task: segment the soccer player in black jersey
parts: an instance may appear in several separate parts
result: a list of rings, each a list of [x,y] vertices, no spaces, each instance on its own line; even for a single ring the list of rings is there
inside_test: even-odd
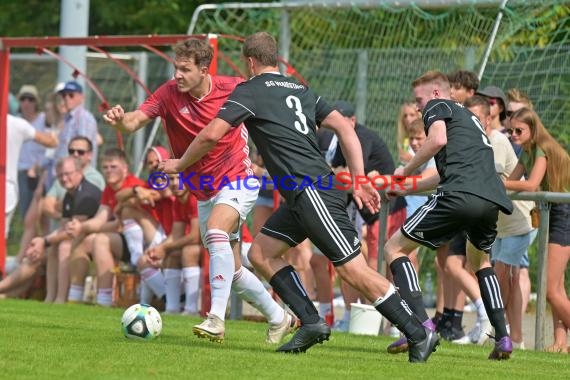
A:
[[[422,112],[427,138],[425,143],[407,165],[394,171],[396,175],[409,175],[422,164],[434,156],[439,175],[418,182],[414,189],[392,192],[397,195],[437,188],[436,194],[432,195],[424,205],[408,218],[400,230],[390,238],[385,247],[386,257],[394,277],[394,282],[402,297],[428,328],[435,329],[422,304],[422,295],[416,273],[407,256],[420,244],[434,249],[445,243],[461,231],[467,234],[467,258],[478,279],[485,308],[496,333],[496,344],[488,359],[508,359],[512,351],[512,343],[506,329],[503,304],[498,281],[494,271],[490,265],[488,255],[496,236],[496,224],[499,212],[512,214],[513,206],[495,169],[492,147],[479,120],[460,104],[450,100],[450,85],[446,76],[438,71],[429,71],[417,79],[412,84],[418,110]]]
[[[304,85],[279,73],[276,41],[271,35],[261,32],[250,36],[244,42],[242,52],[252,78],[236,87],[213,121],[197,136],[181,159],[161,164],[163,168],[183,170],[208,152],[223,135],[243,122],[262,156],[270,175],[286,201],[269,219],[254,240],[249,256],[251,262],[270,283],[274,290],[299,318],[302,324],[291,340],[276,350],[282,352],[303,352],[315,344],[328,340],[331,331],[310,300],[295,270],[283,260],[282,255],[287,249],[308,238],[332,261],[343,280],[362,292],[384,316],[401,329],[410,340],[409,361],[414,362],[425,362],[440,341],[435,333],[423,326],[387,280],[369,267],[360,251],[360,244],[355,230],[347,215],[345,203],[346,194],[338,188],[329,167],[320,153],[316,138],[317,120],[337,134],[354,181],[364,175],[361,148],[353,128],[340,114]],[[353,196],[360,208],[366,206],[372,212],[378,212],[380,199],[378,193],[370,184],[353,185]]]

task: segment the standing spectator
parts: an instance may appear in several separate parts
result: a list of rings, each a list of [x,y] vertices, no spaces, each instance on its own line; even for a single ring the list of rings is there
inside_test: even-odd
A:
[[[450,98],[455,101],[462,104],[470,97],[474,95],[478,88],[480,83],[479,79],[476,73],[472,71],[466,70],[458,70],[448,75],[449,82],[451,87]]]
[[[18,173],[17,168],[22,145],[26,140],[32,140],[45,146],[53,146],[57,145],[57,139],[50,134],[38,131],[24,119],[7,114],[7,136],[6,181],[5,187],[6,191],[5,210],[5,235],[8,236],[10,227],[10,223],[18,203]]]
[[[421,113],[417,111],[414,102],[406,102],[401,106],[397,122],[397,143],[398,147],[399,157],[400,164],[405,164],[411,159],[413,155],[410,150],[409,141],[408,143],[406,128],[415,120],[421,118]]]
[[[83,89],[81,85],[75,81],[70,81],[65,83],[58,93],[62,98],[66,111],[64,126],[59,135],[59,144],[55,152],[54,157],[56,160],[67,155],[67,148],[72,138],[79,135],[87,137],[90,141],[94,142],[92,159],[91,163],[93,167],[97,167],[97,160],[98,144],[96,143],[98,139],[97,124],[93,114],[84,107],[84,98]]]
[[[201,132],[188,148],[180,160],[167,161],[163,168],[168,171],[179,171],[197,162],[213,148],[218,141],[245,124],[261,154],[272,178],[291,178],[293,186],[279,187],[279,191],[286,201],[270,218],[256,237],[249,253],[250,262],[265,277],[276,292],[301,320],[301,326],[290,341],[278,348],[278,352],[302,353],[316,344],[328,340],[331,331],[314,306],[293,267],[281,257],[287,249],[308,238],[333,262],[339,275],[352,286],[362,292],[382,314],[404,331],[410,340],[409,362],[425,362],[439,342],[435,333],[424,328],[402,302],[394,287],[386,279],[369,267],[360,252],[360,241],[346,214],[345,193],[336,187],[330,168],[320,154],[316,139],[316,120],[322,120],[322,126],[333,128],[344,148],[353,183],[365,175],[360,146],[353,128],[340,114],[304,85],[279,73],[278,65],[277,42],[268,33],[260,32],[246,38],[241,51],[251,77],[248,81],[236,87],[215,118]],[[359,207],[368,207],[373,214],[378,211],[380,196],[369,182],[354,187],[353,196]],[[309,180],[314,184],[319,178],[331,186],[329,190],[317,189],[312,186],[300,186]]]
[[[24,154],[21,154],[18,162],[18,177],[19,199],[20,213],[23,220],[32,201],[33,195],[38,185],[41,174],[41,167],[45,154],[45,147],[33,141],[25,141],[21,148]],[[20,116],[27,121],[39,132],[46,132],[47,125],[46,120],[45,113],[40,111],[39,98],[37,88],[32,85],[23,85],[18,92],[18,96]]]
[[[535,112],[527,108],[522,108],[512,114],[508,131],[514,143],[520,144],[523,149],[518,164],[505,183],[507,189],[515,191],[537,191],[566,192],[570,191],[570,157],[567,152],[548,132]],[[570,203],[551,203],[550,213],[547,270],[547,298],[559,320],[566,326],[570,326],[570,302],[564,286],[564,277],[570,256]],[[519,180],[526,174],[526,181]],[[554,325],[557,329],[558,320]]]
[[[221,140],[213,151],[201,160],[184,169],[192,186],[191,191],[198,198],[201,237],[210,255],[211,308],[207,319],[193,328],[195,335],[219,342],[223,341],[225,333],[225,316],[231,290],[235,290],[243,298],[250,301],[267,315],[270,328],[269,334],[277,341],[290,332],[294,325],[294,318],[276,303],[258,278],[248,269],[241,265],[241,254],[238,243],[240,227],[254,205],[259,190],[255,186],[256,181],[249,177],[253,175],[247,142],[248,138],[247,130],[243,126],[235,129]],[[145,126],[151,119],[160,116],[164,121],[174,157],[181,157],[189,146],[215,116],[220,107],[238,83],[242,82],[241,78],[233,77],[211,76],[208,72],[213,56],[213,49],[206,40],[192,38],[175,44],[175,76],[157,89],[138,110],[126,113],[120,105],[113,106],[104,116],[105,121],[115,128],[125,132],[133,132]],[[208,186],[201,182],[205,178],[211,179]]]
[[[438,191],[429,198],[428,202],[407,219],[401,230],[395,233],[385,246],[386,257],[394,277],[394,282],[403,298],[427,328],[436,330],[423,305],[422,294],[416,272],[407,256],[421,244],[436,249],[459,233],[466,232],[468,237],[467,258],[476,272],[484,303],[496,334],[496,344],[488,359],[508,359],[512,351],[512,343],[507,333],[501,296],[491,289],[498,289],[498,281],[487,257],[496,236],[496,223],[499,212],[512,213],[512,205],[494,168],[492,148],[478,120],[462,106],[450,100],[450,86],[446,75],[436,71],[428,71],[412,83],[418,109],[423,110],[423,119],[427,133],[427,140],[414,157],[406,166],[395,171],[395,175],[407,176],[430,158],[434,156],[439,175],[420,180],[412,191],[419,192],[437,187]],[[392,193],[405,195],[411,189]]]

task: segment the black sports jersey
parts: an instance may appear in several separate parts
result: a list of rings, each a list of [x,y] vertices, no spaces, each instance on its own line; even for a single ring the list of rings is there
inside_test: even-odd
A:
[[[322,178],[330,174],[331,170],[321,155],[316,138],[316,122],[322,120],[334,109],[323,100],[315,95],[307,86],[300,84],[294,79],[273,72],[259,75],[239,84],[222,107],[217,116],[233,126],[237,126],[243,122],[247,128],[252,139],[261,155],[274,183],[288,203],[292,203],[296,195],[311,183],[315,183]]]
[[[102,194],[101,190],[84,178],[83,179],[73,194],[66,191],[63,201],[62,217],[67,218],[82,215],[91,218],[95,215],[99,207]]]
[[[434,99],[428,102],[423,112],[423,119],[427,136],[432,123],[439,120],[444,121],[446,125],[447,143],[435,156],[436,165],[440,178],[439,191],[459,191],[473,194],[497,204],[506,214],[511,214],[513,209],[512,203],[506,194],[505,188],[496,172],[492,147],[478,119],[460,104],[450,100]]]

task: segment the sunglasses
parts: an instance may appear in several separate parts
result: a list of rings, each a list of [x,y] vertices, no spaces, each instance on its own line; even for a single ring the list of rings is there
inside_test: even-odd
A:
[[[23,101],[36,102],[36,98],[32,96],[28,96],[24,95],[19,98],[20,101]]]
[[[496,105],[498,104],[498,100],[495,98],[489,98],[488,100],[488,104],[492,106],[492,105]]]
[[[523,133],[523,129],[519,128],[510,128],[506,130],[509,135],[514,135],[512,134],[519,136]]]
[[[82,156],[86,154],[87,152],[87,150],[79,149],[74,149],[70,148],[69,150],[68,148],[68,154],[70,155],[79,154],[77,155]]]
[[[67,97],[72,98],[76,95],[72,92],[65,92],[61,93],[62,98],[66,98]]]

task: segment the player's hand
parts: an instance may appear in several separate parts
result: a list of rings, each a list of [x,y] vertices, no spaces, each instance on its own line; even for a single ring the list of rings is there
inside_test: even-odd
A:
[[[117,122],[121,122],[123,119],[125,115],[125,113],[121,105],[116,105],[112,107],[104,114],[103,113],[103,118],[105,122],[111,125],[115,125]]]
[[[363,183],[365,184],[360,184],[354,188],[353,193],[353,197],[359,209],[365,206],[373,214],[377,213],[380,209],[380,205],[381,199],[380,195],[374,187],[369,183]]]
[[[158,166],[158,171],[161,171],[168,174],[174,174],[178,173],[177,167],[180,160],[178,159],[167,159],[169,160],[161,161]]]
[[[385,194],[387,199],[390,200],[394,199],[400,196],[404,196],[407,195],[407,190],[402,189],[396,186],[393,189],[387,190]]]

